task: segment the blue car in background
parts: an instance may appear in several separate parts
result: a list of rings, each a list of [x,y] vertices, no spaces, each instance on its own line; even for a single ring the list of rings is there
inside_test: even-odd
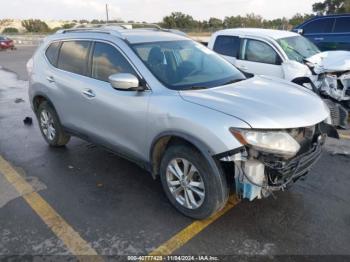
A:
[[[301,34],[309,39],[323,51],[334,50],[345,50],[350,51],[350,14],[342,14],[340,15],[336,15],[318,16],[310,19],[293,29],[293,31]]]

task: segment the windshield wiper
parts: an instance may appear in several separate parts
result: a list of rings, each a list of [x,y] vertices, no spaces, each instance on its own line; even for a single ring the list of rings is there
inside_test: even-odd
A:
[[[197,90],[206,89],[209,87],[203,86],[191,86],[189,87],[188,87],[184,90]]]
[[[300,52],[293,48],[289,46],[287,46],[287,48],[293,51],[298,55],[304,59],[307,58],[305,56],[300,53]]]
[[[245,80],[244,78],[242,79],[234,79],[224,83],[223,85],[227,85],[239,82]]]

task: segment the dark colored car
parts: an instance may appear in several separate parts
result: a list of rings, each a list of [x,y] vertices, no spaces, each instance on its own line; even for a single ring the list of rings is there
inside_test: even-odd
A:
[[[0,50],[13,49],[11,50],[15,49],[14,41],[11,39],[5,36],[0,36]]]
[[[350,51],[350,14],[342,14],[340,15],[336,15],[320,16],[314,17],[293,29],[293,31],[297,32],[301,34],[306,37],[319,47],[322,51],[335,50],[346,50]]]

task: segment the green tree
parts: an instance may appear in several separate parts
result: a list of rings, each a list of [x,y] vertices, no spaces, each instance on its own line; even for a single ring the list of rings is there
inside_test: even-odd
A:
[[[313,5],[313,11],[317,13],[318,15],[335,14],[345,13],[350,12],[350,1],[348,0],[326,0],[322,2],[318,2],[314,4]]]
[[[298,13],[292,17],[289,21],[289,24],[293,27],[294,27],[301,24],[305,21],[311,18],[314,15],[307,14],[301,15],[303,14]]]
[[[62,25],[62,28],[65,29],[69,29],[75,26],[77,24],[75,23],[66,23]]]
[[[173,28],[186,29],[190,29],[194,27],[195,23],[193,17],[189,15],[181,13],[182,12],[174,12],[169,16],[167,16],[163,18],[163,20],[162,25],[167,28]]]
[[[235,16],[225,17],[223,23],[225,28],[232,28],[243,27],[244,25],[244,19],[243,17],[239,15],[240,16]]]
[[[49,32],[50,30],[47,24],[44,22],[38,19],[30,19],[26,20],[23,20],[22,22],[22,26],[29,32],[34,32],[36,33],[41,32],[39,33]]]
[[[19,33],[18,29],[13,27],[7,27],[1,32],[4,34],[10,34]]]
[[[253,14],[255,13],[250,13],[249,15],[248,13],[244,19],[243,18],[244,22],[244,27],[262,27],[263,23],[263,18],[259,15]]]
[[[219,29],[223,27],[223,22],[222,20],[217,18],[211,17],[208,22],[204,21],[201,23],[205,23],[203,22],[207,23],[210,28],[215,30]]]

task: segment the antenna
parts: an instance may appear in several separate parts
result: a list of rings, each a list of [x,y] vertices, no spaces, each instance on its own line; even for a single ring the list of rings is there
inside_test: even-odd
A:
[[[105,5],[106,11],[106,22],[108,25],[109,19],[109,15],[108,8],[108,4]]]

